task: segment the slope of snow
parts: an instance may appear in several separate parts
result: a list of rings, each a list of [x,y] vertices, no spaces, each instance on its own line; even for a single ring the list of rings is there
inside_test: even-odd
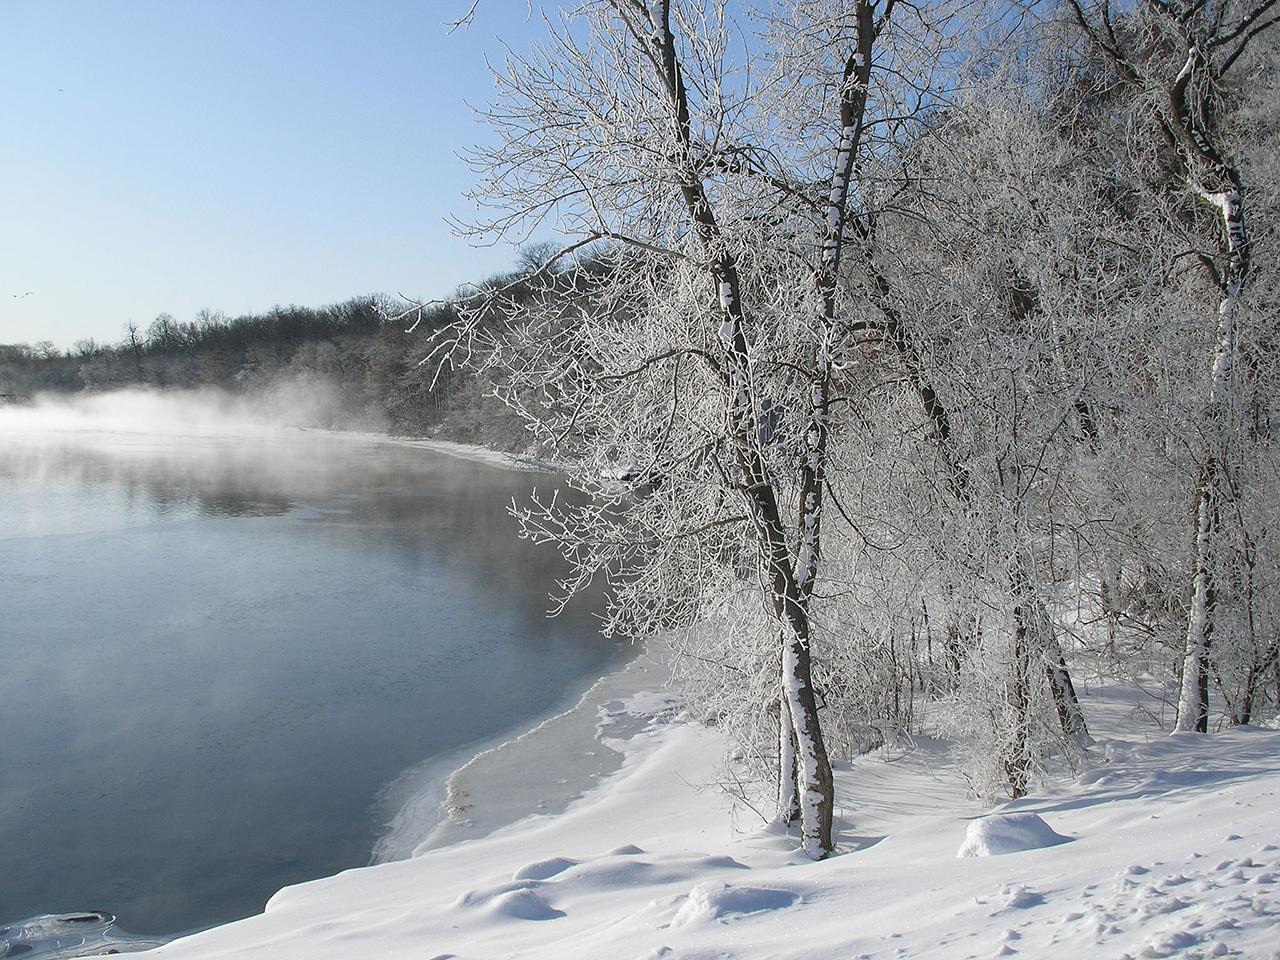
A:
[[[176,941],[149,954],[159,958],[259,958],[315,960],[379,957],[423,960],[516,957],[532,960],[707,960],[714,958],[1029,958],[1234,956],[1269,960],[1280,955],[1280,731],[1241,728],[1210,736],[1144,734],[1103,740],[1098,764],[1074,782],[1005,805],[999,814],[1033,815],[1070,842],[975,858],[955,857],[970,825],[985,812],[969,800],[941,745],[924,741],[839,768],[841,855],[813,864],[794,853],[794,838],[731,813],[725,794],[711,786],[723,747],[716,730],[673,719],[668,698],[640,696],[604,704],[600,736],[624,757],[620,769],[557,816],[533,816],[488,835],[281,891],[262,915]]]

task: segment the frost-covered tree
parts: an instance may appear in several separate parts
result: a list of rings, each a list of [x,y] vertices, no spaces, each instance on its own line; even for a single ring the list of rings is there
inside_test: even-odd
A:
[[[1082,0],[1068,0],[1075,21],[1140,106],[1146,142],[1140,144],[1175,216],[1187,225],[1195,243],[1193,251],[1215,289],[1215,309],[1205,311],[1206,324],[1214,331],[1202,412],[1196,424],[1199,468],[1195,480],[1187,623],[1176,729],[1208,730],[1209,650],[1215,634],[1216,601],[1213,572],[1222,510],[1230,491],[1238,457],[1231,445],[1233,411],[1239,408],[1241,375],[1239,320],[1253,261],[1247,215],[1251,185],[1245,183],[1230,128],[1229,89],[1235,79],[1233,72],[1259,34],[1276,24],[1276,0],[1147,0],[1120,16],[1105,2],[1088,5]]]
[[[604,575],[614,588],[608,628],[646,634],[726,616],[743,631],[769,630],[777,660],[745,685],[758,709],[778,702],[779,814],[800,819],[804,850],[819,857],[832,850],[833,785],[814,681],[825,582],[834,576],[824,557],[833,475],[832,438],[852,428],[867,366],[847,363],[844,353],[868,309],[847,282],[853,211],[872,199],[866,170],[879,170],[905,127],[930,99],[948,35],[914,10],[906,27],[896,24],[895,0],[790,3],[733,17],[728,2],[599,0],[581,5],[528,54],[510,53],[498,74],[499,102],[489,113],[500,144],[476,157],[491,218],[477,229],[516,239],[547,223],[572,239],[529,277],[544,282],[547,296],[525,304],[506,303],[500,289],[462,302],[462,320],[437,336],[434,360],[468,357],[488,370],[505,400],[525,417],[535,438],[573,462],[586,502],[535,504],[522,514],[528,533],[557,541],[578,570],[569,590]],[[567,268],[575,254],[594,245],[609,267],[591,278]]]
[[[519,507],[526,534],[556,543],[574,567],[566,592],[604,580],[610,597],[606,629],[636,635],[677,632],[677,668],[704,714],[725,724],[750,772],[776,774],[779,819],[800,821],[804,848],[815,857],[831,851],[834,797],[828,752],[854,755],[942,700],[962,731],[975,789],[1018,796],[1058,758],[1073,764],[1090,742],[1068,665],[1084,651],[1140,663],[1164,681],[1173,674],[1172,628],[1213,612],[1217,638],[1182,674],[1214,684],[1238,720],[1265,704],[1274,664],[1272,358],[1258,252],[1271,243],[1274,203],[1246,190],[1256,224],[1245,237],[1213,198],[1236,203],[1213,183],[1268,179],[1236,92],[1194,78],[1192,134],[1166,134],[1182,115],[1158,98],[1170,49],[1163,7],[1124,13],[1077,8],[1096,45],[1087,52],[1051,22],[1021,31],[997,16],[998,39],[936,7],[810,0],[751,6],[715,0],[590,0],[547,27],[547,39],[528,53],[509,52],[497,73],[496,145],[476,154],[484,216],[475,233],[520,242],[551,227],[565,242],[531,251],[520,274],[452,302],[457,318],[436,328],[423,369],[439,377],[461,362],[524,422],[531,443],[569,463],[578,495]],[[1188,587],[1180,503],[1195,489],[1198,521],[1211,501],[1203,596]],[[1264,36],[1262,15],[1223,28],[1217,75],[1250,61],[1238,45]],[[1205,130],[1241,158],[1226,166],[1187,152]],[[1200,388],[1212,337],[1227,386]]]

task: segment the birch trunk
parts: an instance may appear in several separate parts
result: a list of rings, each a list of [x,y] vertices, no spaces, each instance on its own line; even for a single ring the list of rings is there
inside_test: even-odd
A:
[[[796,766],[796,743],[794,729],[791,718],[790,701],[784,689],[779,698],[779,768],[777,814],[778,821],[785,825],[793,825],[800,817],[801,813]]]
[[[1183,659],[1178,708],[1175,730],[1181,732],[1208,732],[1207,678],[1209,649],[1211,644],[1213,601],[1209,570],[1212,553],[1213,513],[1208,475],[1202,475],[1197,491],[1196,524],[1192,550],[1190,591],[1191,599]]]
[[[1208,661],[1214,626],[1214,592],[1212,582],[1216,513],[1214,500],[1221,472],[1224,468],[1227,439],[1227,419],[1235,370],[1236,337],[1235,320],[1249,265],[1243,206],[1237,173],[1229,167],[1218,172],[1232,187],[1217,194],[1198,189],[1201,198],[1218,208],[1226,261],[1221,280],[1215,347],[1207,409],[1204,416],[1208,452],[1196,488],[1190,576],[1190,599],[1176,727],[1177,732],[1208,732]]]

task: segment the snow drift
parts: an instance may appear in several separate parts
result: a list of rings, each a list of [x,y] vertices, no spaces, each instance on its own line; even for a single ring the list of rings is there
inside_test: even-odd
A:
[[[965,839],[957,854],[958,858],[991,856],[1038,849],[1068,842],[1073,839],[1057,833],[1038,815],[1031,813],[993,814],[971,822],[966,831]]]

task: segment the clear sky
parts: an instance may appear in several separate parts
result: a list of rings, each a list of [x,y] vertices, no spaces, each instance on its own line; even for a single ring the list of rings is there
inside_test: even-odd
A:
[[[472,27],[448,35],[443,22],[465,15],[471,0],[0,0],[0,343],[49,340],[64,348],[83,336],[117,342],[130,319],[144,326],[162,311],[188,321],[201,307],[237,314],[289,303],[317,305],[377,291],[435,297],[513,263],[511,247],[473,249],[443,222],[447,214],[467,215],[471,208],[462,195],[474,178],[455,154],[486,137],[465,101],[482,107],[493,92],[483,56],[500,54],[498,36],[519,48],[542,29],[526,0],[481,0]]]

